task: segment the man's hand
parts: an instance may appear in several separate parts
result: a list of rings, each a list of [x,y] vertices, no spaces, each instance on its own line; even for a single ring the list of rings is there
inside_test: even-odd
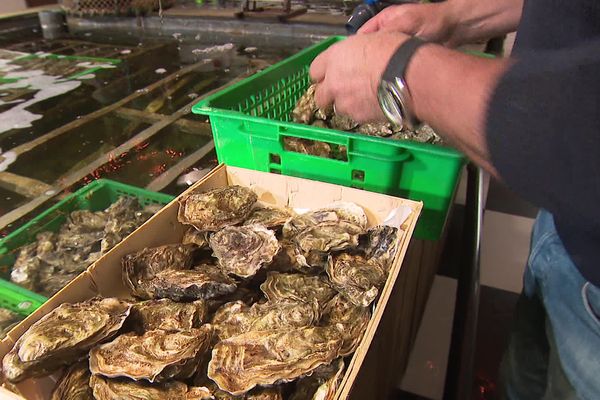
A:
[[[379,32],[370,34],[356,35],[337,43],[318,56],[313,62],[310,69],[310,75],[313,82],[317,83],[315,99],[319,108],[334,104],[337,113],[349,116],[358,122],[365,122],[379,120],[383,120],[384,116],[378,104],[377,91],[381,77],[391,57],[399,46],[410,37],[400,33]]]
[[[364,24],[358,32],[359,34],[376,32],[380,31],[397,32],[403,33],[412,36],[417,36],[425,40],[436,42],[441,44],[454,45],[451,40],[453,32],[456,26],[456,22],[451,10],[447,5],[447,1],[442,3],[428,4],[404,4],[387,7]]]

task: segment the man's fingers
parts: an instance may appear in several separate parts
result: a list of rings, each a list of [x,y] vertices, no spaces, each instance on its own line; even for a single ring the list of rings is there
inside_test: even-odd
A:
[[[381,20],[380,14],[379,14],[374,17],[368,20],[357,32],[357,34],[364,34],[376,32],[380,30],[381,28],[380,20]]]
[[[319,108],[324,108],[334,103],[334,99],[333,94],[331,90],[326,81],[316,85],[315,91],[315,102]]]
[[[326,72],[327,66],[327,62],[328,52],[327,50],[317,56],[313,61],[310,67],[310,72],[309,70],[310,77],[313,82],[318,83],[324,80]]]

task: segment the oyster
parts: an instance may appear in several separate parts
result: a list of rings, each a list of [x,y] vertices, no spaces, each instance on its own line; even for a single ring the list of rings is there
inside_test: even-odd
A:
[[[243,395],[235,396],[227,392],[222,390],[213,382],[207,378],[205,383],[202,384],[208,389],[212,396],[211,399],[218,400],[283,400],[283,396],[280,387],[256,388]]]
[[[52,393],[51,400],[94,400],[91,387],[89,385],[91,374],[89,370],[87,359],[77,363],[68,368],[61,379],[57,383]]]
[[[180,199],[180,205],[178,215],[178,219],[181,223],[192,225],[202,231],[217,231],[227,226],[238,224],[247,218],[257,200],[257,196],[251,189],[236,185],[216,189],[203,193],[199,193],[193,192]]]
[[[337,292],[332,288],[327,279],[321,276],[311,276],[300,274],[284,274],[276,272],[268,273],[266,281],[260,287],[262,291],[270,302],[291,301],[307,301],[316,300],[321,310],[335,296]]]
[[[330,223],[344,221],[360,227],[362,229],[366,229],[368,221],[364,209],[356,204],[349,202],[336,202],[326,207],[313,210],[295,217],[291,219],[284,225],[283,230],[284,237],[288,238],[292,238],[302,231],[310,227],[323,223]]]
[[[398,241],[398,230],[397,228],[384,225],[378,225],[368,230],[365,234],[361,236],[359,246],[364,252],[367,259],[376,260],[388,272],[390,268],[397,251]]]
[[[335,114],[331,119],[330,124],[330,128],[334,129],[346,131],[350,131],[357,127],[358,123],[351,118],[345,115]]]
[[[296,384],[296,389],[289,400],[333,400],[337,390],[342,380],[345,366],[342,358],[340,358],[328,365],[324,365],[316,369],[310,376],[300,379]]]
[[[24,317],[7,309],[0,308],[0,340],[3,339],[10,330],[24,319]]]
[[[392,125],[388,122],[381,122],[377,123],[369,123],[358,126],[357,132],[360,133],[371,136],[376,136],[385,137],[389,136],[393,134]]]
[[[286,208],[282,208],[267,206],[261,206],[254,208],[248,218],[244,221],[244,225],[260,224],[268,228],[275,228],[283,226],[287,220],[291,218],[294,215],[292,211]]]
[[[136,382],[128,380],[116,379],[110,379],[97,375],[93,375],[90,380],[90,386],[92,387],[94,399],[99,400],[200,400],[212,400],[212,396],[207,388],[198,388],[194,387],[190,388],[184,383],[176,381],[167,382],[163,384],[150,384],[143,382]]]
[[[174,245],[168,245],[152,248],[147,248],[136,253],[126,255],[122,260],[122,275],[125,285],[130,288],[132,295],[145,299],[150,299],[154,297],[153,287],[149,286],[149,281],[156,276],[157,273],[164,270],[182,270],[191,268],[193,263],[193,254],[195,247],[194,245],[186,245],[176,244]]]
[[[328,275],[332,284],[339,292],[343,294],[355,305],[366,307],[372,303],[377,296],[387,277],[387,273],[379,263],[372,259],[366,259],[363,255],[343,253],[335,256],[330,256],[326,269]]]
[[[235,227],[227,227],[214,234],[210,239],[210,244],[215,256],[216,256],[223,271],[244,278],[252,277],[263,265],[268,265],[273,259],[279,250],[280,246],[275,236],[274,232],[260,225],[251,225]]]
[[[288,151],[304,154],[314,155],[319,157],[330,158],[334,158],[334,152],[331,145],[329,143],[321,141],[292,137],[284,137],[284,149]],[[325,123],[322,121],[316,121],[318,122]]]
[[[193,227],[189,227],[184,234],[182,241],[183,244],[193,244],[201,248],[209,248],[209,241],[208,232],[201,232]]]
[[[11,350],[3,360],[3,371],[6,378],[12,382],[18,382],[29,377],[45,375],[51,369],[63,365],[69,365],[81,357],[92,347],[100,341],[110,338],[120,329],[130,312],[131,305],[127,302],[112,298],[96,298],[91,300],[79,303],[71,304],[66,303],[61,305],[32,325],[19,339]]]
[[[255,331],[305,327],[314,325],[320,320],[320,312],[318,304],[315,299],[313,302],[295,301],[286,301],[259,303],[254,304],[250,307],[240,301],[229,303],[219,308],[213,317],[212,322],[218,335],[221,340],[243,333],[250,331]]]
[[[85,231],[92,231],[103,230],[107,222],[108,218],[108,213],[102,212],[93,212],[89,210],[74,210],[69,216],[68,220],[68,224],[69,228],[76,230]],[[115,204],[119,203],[120,200],[118,200]]]
[[[171,332],[176,331],[183,331],[198,327],[206,321],[208,312],[208,307],[205,301],[200,300],[190,303],[177,303],[167,299],[162,299],[158,300],[149,300],[132,305],[131,314],[129,321],[135,326],[137,331],[141,333],[148,331],[159,329]]]
[[[186,379],[192,376],[195,372],[200,359],[208,349],[212,339],[212,326],[205,325],[200,328],[177,332],[168,332],[161,330],[146,331],[141,337],[131,333],[119,336],[111,342],[96,347],[90,351],[90,369],[93,374],[99,374],[110,378],[121,377],[127,377],[136,380],[144,379],[150,382],[159,382],[174,378]]]
[[[11,272],[11,281],[29,290],[35,290],[37,284],[38,274],[40,266],[40,260],[36,257],[38,244],[36,243],[31,243],[31,244],[21,247]]]
[[[214,347],[211,360],[208,367],[208,376],[223,390],[235,395],[243,394],[258,385],[270,385],[280,382],[288,382],[311,372],[321,365],[330,363],[333,359],[337,358],[342,344],[341,337],[331,335],[331,329],[316,327],[306,327],[293,329],[265,331],[252,331],[223,340]]]
[[[353,353],[359,345],[361,340],[370,320],[371,316],[369,309],[365,307],[356,306],[342,295],[338,294],[328,303],[324,311],[321,324],[335,331],[332,335],[338,335],[344,341],[338,355],[345,356]]]
[[[295,107],[292,112],[293,121],[298,123],[309,124],[313,121],[315,113],[318,108],[315,101],[315,93],[316,85],[310,85],[307,90],[300,98],[297,102]]]
[[[167,298],[177,301],[196,299],[210,299],[235,292],[237,286],[235,281],[226,275],[217,266],[203,264],[191,270],[167,270],[157,273],[152,280],[148,282],[148,286],[156,298]]]
[[[337,222],[326,222],[313,226],[307,228],[296,234],[293,240],[297,246],[297,251],[296,260],[300,265],[308,267],[321,267],[325,266],[327,258],[327,254],[333,251],[339,251],[358,246],[359,235],[363,232],[363,229],[357,225],[343,221]]]

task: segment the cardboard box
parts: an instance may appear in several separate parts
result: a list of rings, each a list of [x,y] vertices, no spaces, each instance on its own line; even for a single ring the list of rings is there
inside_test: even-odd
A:
[[[408,208],[410,213],[402,225],[402,233],[398,250],[385,285],[381,293],[362,341],[347,366],[345,376],[335,398],[347,399],[375,335],[398,276],[409,242],[422,207],[422,203],[366,191],[298,178],[220,165],[187,191],[200,189],[204,191],[228,185],[237,184],[251,188],[257,193],[260,201],[275,205],[310,209],[322,207],[334,201],[351,201],[363,207],[368,217],[369,226],[380,224],[389,216],[391,209]],[[17,339],[34,323],[62,303],[83,301],[98,295],[109,297],[129,297],[129,293],[121,278],[121,259],[124,255],[149,247],[180,242],[186,227],[177,221],[178,203],[175,199],[133,233],[55,295],[39,309],[14,328],[0,344],[0,357],[4,356],[12,347]],[[48,377],[27,380],[15,386],[25,399],[37,400],[47,399],[60,374]],[[7,396],[11,393],[5,390]]]

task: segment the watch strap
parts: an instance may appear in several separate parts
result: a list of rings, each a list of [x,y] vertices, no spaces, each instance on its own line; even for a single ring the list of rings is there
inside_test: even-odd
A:
[[[406,70],[411,59],[415,52],[423,45],[429,43],[417,37],[412,37],[399,46],[399,47],[391,58],[382,76],[382,79],[391,82],[397,78],[405,79]]]

